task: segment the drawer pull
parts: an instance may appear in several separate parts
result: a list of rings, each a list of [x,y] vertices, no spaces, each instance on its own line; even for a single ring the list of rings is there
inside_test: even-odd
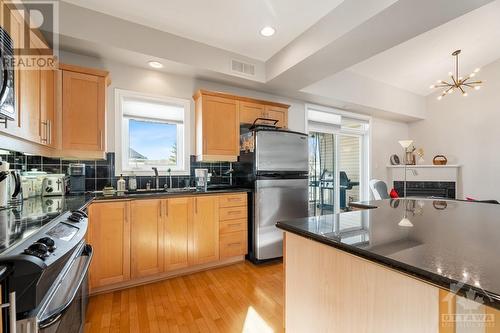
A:
[[[242,223],[232,223],[227,225],[230,227],[233,226],[238,226]]]
[[[242,211],[237,210],[239,211],[229,211],[228,214],[231,215],[238,214]]]
[[[237,246],[241,245],[241,242],[234,242],[232,243],[228,243],[227,245],[228,247]]]
[[[243,199],[238,197],[237,197],[235,198],[228,198],[227,201],[234,201],[232,202],[236,201],[240,201]]]

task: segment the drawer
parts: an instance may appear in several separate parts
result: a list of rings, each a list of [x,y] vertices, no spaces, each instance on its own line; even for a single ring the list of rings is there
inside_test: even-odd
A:
[[[242,255],[245,255],[247,252],[247,231],[240,231],[238,232],[234,232],[220,235],[219,240],[220,238],[220,258],[224,258]]]
[[[247,217],[247,207],[245,206],[242,206],[238,207],[230,207],[220,208],[219,214],[220,218],[220,221],[231,220],[242,219],[246,219]]]
[[[219,207],[223,208],[225,207],[229,207],[246,206],[247,204],[247,195],[245,192],[244,194],[240,194],[224,195],[219,197]]]
[[[220,234],[233,232],[242,231],[246,231],[247,229],[247,219],[242,219],[240,220],[232,220],[220,221],[220,225],[219,230]]]

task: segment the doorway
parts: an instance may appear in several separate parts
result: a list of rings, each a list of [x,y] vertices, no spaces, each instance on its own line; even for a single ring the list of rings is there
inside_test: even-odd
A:
[[[332,214],[349,210],[349,203],[365,200],[365,193],[368,177],[368,130],[369,120],[343,117],[336,118],[333,124],[331,117],[329,122],[318,122],[317,113],[309,119],[309,216]]]

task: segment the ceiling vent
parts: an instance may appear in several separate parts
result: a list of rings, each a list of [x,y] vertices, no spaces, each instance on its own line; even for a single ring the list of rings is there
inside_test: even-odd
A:
[[[234,60],[231,60],[231,70],[236,73],[248,76],[255,76],[255,65],[237,60],[232,59]]]

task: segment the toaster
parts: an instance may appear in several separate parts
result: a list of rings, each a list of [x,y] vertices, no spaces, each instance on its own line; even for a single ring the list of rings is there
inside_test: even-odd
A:
[[[66,176],[63,174],[49,174],[44,177],[42,184],[42,196],[60,196],[65,195],[67,191],[68,183]]]

